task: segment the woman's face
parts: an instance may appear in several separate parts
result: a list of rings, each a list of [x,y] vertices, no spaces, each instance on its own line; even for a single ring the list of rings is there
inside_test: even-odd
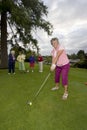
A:
[[[52,42],[52,46],[56,49],[58,46],[59,42],[57,40],[53,40]]]

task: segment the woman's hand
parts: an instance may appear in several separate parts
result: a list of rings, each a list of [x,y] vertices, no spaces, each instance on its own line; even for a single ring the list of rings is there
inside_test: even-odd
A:
[[[51,72],[52,70],[53,72],[56,67],[55,63],[54,65],[53,63],[50,68]]]

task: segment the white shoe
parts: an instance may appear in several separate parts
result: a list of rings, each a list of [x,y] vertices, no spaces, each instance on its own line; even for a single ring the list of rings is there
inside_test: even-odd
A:
[[[29,72],[29,70],[26,71]]]
[[[60,89],[58,88],[60,87],[55,87],[51,89],[52,91]]]
[[[40,71],[38,72],[42,72],[44,71]]]
[[[62,97],[63,100],[66,100],[68,97],[68,93],[64,93],[64,95]]]

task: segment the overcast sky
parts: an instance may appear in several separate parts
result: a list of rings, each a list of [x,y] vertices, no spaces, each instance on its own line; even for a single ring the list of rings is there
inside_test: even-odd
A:
[[[85,50],[83,51],[87,52],[87,0],[43,0],[45,5],[48,7],[48,15],[46,19],[52,24],[54,29],[51,37],[46,34],[45,32],[40,30],[36,32],[34,32],[36,38],[38,38],[39,42],[40,51],[42,55],[50,55],[52,48],[50,44],[50,39],[53,37],[58,37],[60,42],[65,48],[68,54],[76,53],[80,50]]]

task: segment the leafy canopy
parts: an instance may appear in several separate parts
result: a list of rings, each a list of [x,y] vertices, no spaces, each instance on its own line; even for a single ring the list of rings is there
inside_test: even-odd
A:
[[[0,9],[1,13],[3,11],[7,13],[7,17],[8,23],[11,25],[9,26],[15,27],[16,33],[17,34],[19,34],[19,42],[20,40],[25,44],[32,42],[32,44],[34,44],[37,48],[37,40],[33,38],[32,31],[34,29],[38,29],[36,28],[42,29],[46,32],[47,32],[48,35],[51,35],[52,33],[52,26],[47,20],[46,22],[45,15],[46,17],[48,13],[46,5],[44,5],[44,3],[40,0],[2,0],[2,2],[0,2]]]

